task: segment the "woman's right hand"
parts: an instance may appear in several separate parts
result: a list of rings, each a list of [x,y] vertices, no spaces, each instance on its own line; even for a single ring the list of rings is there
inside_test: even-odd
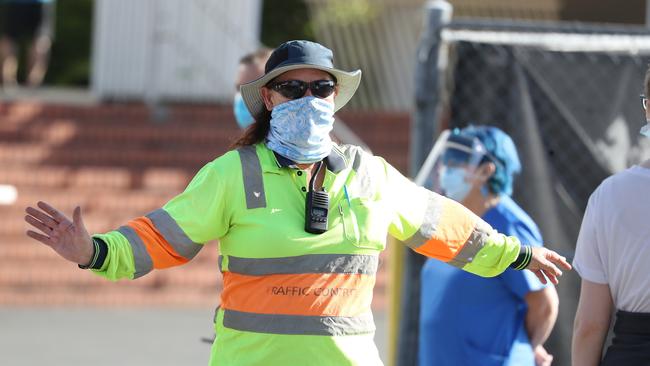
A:
[[[94,254],[94,247],[92,243],[92,239],[86,229],[82,219],[80,206],[75,208],[72,221],[58,210],[44,202],[40,201],[37,204],[39,209],[31,207],[26,207],[26,212],[25,221],[41,232],[29,230],[25,233],[30,237],[50,247],[62,257],[77,264],[86,265],[90,263]]]

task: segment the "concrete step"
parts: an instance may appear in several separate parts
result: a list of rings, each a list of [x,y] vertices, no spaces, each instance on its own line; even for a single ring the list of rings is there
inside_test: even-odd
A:
[[[96,189],[117,190],[138,189],[170,192],[176,192],[185,188],[193,176],[193,172],[184,169],[174,168],[163,168],[139,169],[120,167],[91,167],[81,166],[76,168],[63,166],[59,167],[34,165],[30,166],[23,166],[9,165],[0,170],[0,184],[9,184],[24,189],[63,189],[73,192],[80,189],[92,188]]]
[[[156,124],[126,122],[118,124],[105,123],[101,124],[96,123],[90,124],[78,121],[66,120],[37,120],[15,129],[10,125],[0,125],[0,141],[10,142],[29,141],[35,140],[52,145],[69,144],[76,141],[83,143],[128,144],[130,143],[149,144],[153,143],[192,147],[218,145],[228,146],[240,133],[236,126],[225,127],[217,125],[191,124],[155,125]]]
[[[137,189],[131,190],[88,187],[71,190],[64,190],[48,188],[26,188],[17,187],[18,194],[15,204],[7,208],[8,210],[15,209],[22,209],[29,205],[35,205],[39,200],[47,202],[53,206],[70,214],[77,205],[90,212],[116,214],[120,211],[136,211],[146,209],[152,209],[160,207],[182,191]]]
[[[11,122],[17,122],[39,118],[56,119],[75,119],[90,123],[104,123],[108,122],[119,123],[124,120],[137,121],[150,121],[158,123],[203,123],[210,124],[216,121],[231,121],[234,126],[234,118],[231,106],[189,104],[185,105],[169,105],[164,107],[163,119],[156,118],[149,107],[140,103],[122,103],[81,106],[76,106],[60,104],[47,104],[35,102],[12,102],[0,104],[0,117]]]
[[[27,143],[6,143],[0,144],[0,163],[4,166],[38,165],[59,166],[131,167],[141,167],[145,168],[162,167],[197,169],[226,152],[228,147],[213,146],[208,149],[192,150],[180,149],[164,146],[154,147],[125,145],[121,146],[95,145],[67,146],[55,147],[35,142]]]

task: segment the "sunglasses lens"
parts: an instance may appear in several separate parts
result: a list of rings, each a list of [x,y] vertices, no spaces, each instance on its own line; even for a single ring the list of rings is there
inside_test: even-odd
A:
[[[314,82],[311,88],[312,94],[317,97],[321,98],[325,98],[330,96],[334,92],[335,88],[335,83],[330,80],[321,80]]]
[[[289,99],[297,99],[301,97],[305,94],[307,87],[306,83],[302,83],[296,80],[284,82],[278,84],[274,89],[280,93],[280,94]]]

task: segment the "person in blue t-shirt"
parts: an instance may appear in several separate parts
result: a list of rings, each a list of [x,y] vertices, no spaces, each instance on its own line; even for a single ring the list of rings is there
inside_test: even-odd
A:
[[[553,285],[543,286],[532,272],[509,269],[495,278],[478,277],[434,259],[428,259],[422,270],[422,285],[419,350],[419,365],[453,366],[466,365],[550,365],[553,357],[542,347],[556,322],[558,307],[557,293]],[[499,231],[507,235],[516,236],[524,243],[542,246],[542,237],[536,224],[511,198],[513,179],[521,168],[515,145],[510,137],[498,128],[486,126],[470,126],[447,135],[435,170],[441,190],[447,196],[463,204]]]

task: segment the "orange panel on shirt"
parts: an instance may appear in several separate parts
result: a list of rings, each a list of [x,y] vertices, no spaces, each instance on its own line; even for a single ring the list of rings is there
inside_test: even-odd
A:
[[[318,316],[356,316],[369,312],[375,280],[375,276],[359,274],[338,274],[334,273],[320,274],[284,274],[261,276],[251,276],[238,274],[230,272],[224,272],[224,288],[221,295],[223,308],[237,311],[255,313]]]
[[[475,227],[476,223],[473,214],[466,208],[457,202],[450,200],[445,200],[442,213],[432,238],[416,249],[416,251],[427,256],[446,261],[450,261],[462,248],[469,238]]]
[[[146,249],[152,260],[154,269],[166,268],[179,265],[187,262],[188,260],[177,253],[171,245],[164,238],[155,227],[149,218],[145,217],[140,217],[129,222],[127,225],[135,231],[145,245]]]

